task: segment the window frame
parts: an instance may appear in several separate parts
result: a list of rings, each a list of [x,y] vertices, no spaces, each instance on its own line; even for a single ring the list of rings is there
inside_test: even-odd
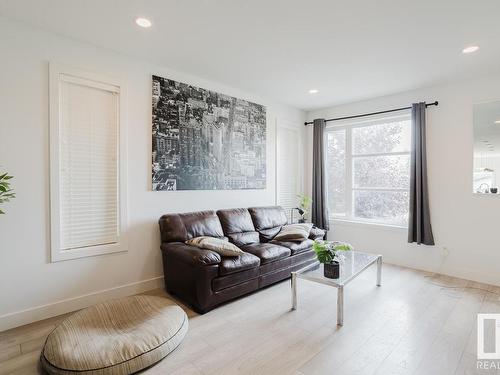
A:
[[[51,262],[55,262],[92,256],[128,251],[128,242],[126,231],[128,223],[127,178],[127,160],[126,117],[125,105],[126,99],[126,85],[121,79],[88,72],[61,64],[52,62],[49,65],[49,154],[50,176],[50,248]],[[60,138],[61,114],[60,110],[61,96],[60,83],[64,81],[79,84],[98,89],[110,91],[110,87],[115,88],[117,95],[117,169],[118,207],[117,211],[118,227],[118,239],[117,243],[90,246],[67,250],[61,249],[60,238],[61,233],[60,218],[60,177],[59,172],[61,160],[60,155]]]
[[[354,154],[353,151],[352,135],[353,129],[377,125],[387,123],[396,120],[411,120],[411,111],[405,111],[397,115],[386,115],[370,116],[368,119],[344,121],[329,125],[327,125],[325,132],[325,146],[327,142],[328,133],[332,133],[336,131],[345,131],[345,172],[346,176],[345,181],[345,203],[346,211],[345,215],[341,215],[330,212],[329,217],[329,221],[335,221],[356,224],[363,224],[387,227],[400,228],[408,228],[408,224],[384,222],[376,219],[364,219],[355,217],[354,212],[354,195],[355,191],[371,191],[394,192],[405,192],[410,193],[410,188],[398,188],[354,187],[354,161],[356,158],[373,157],[396,156],[407,155],[411,157],[411,148],[407,151],[363,154]],[[327,167],[329,163],[327,153],[325,153],[325,160]]]
[[[297,147],[296,151],[299,161],[296,166],[296,177],[294,182],[291,178],[286,179],[289,186],[295,186],[296,193],[295,195],[303,194],[304,188],[304,169],[303,165],[300,161],[304,159],[304,143],[301,131],[302,131],[301,124],[287,119],[283,119],[275,118],[275,132],[276,136],[275,149],[275,153],[276,157],[275,164],[276,173],[275,180],[276,187],[275,192],[275,204],[280,205],[284,208],[287,218],[291,223],[291,216],[292,218],[291,210],[298,206],[298,196],[294,197],[296,204],[291,207],[284,205],[280,200],[280,193],[279,189],[282,185],[281,174],[282,169],[286,169],[286,167],[280,164],[279,155],[283,140],[279,136],[280,131],[291,131],[297,134],[297,145],[292,145]],[[295,212],[295,217],[298,217],[298,213]]]

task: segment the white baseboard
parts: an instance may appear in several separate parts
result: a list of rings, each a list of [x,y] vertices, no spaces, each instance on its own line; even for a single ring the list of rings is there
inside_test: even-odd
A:
[[[52,303],[34,307],[0,316],[0,332],[5,330],[34,322],[77,310],[114,298],[118,298],[135,294],[163,287],[163,277],[156,277],[150,279],[139,281],[75,297],[62,300]]]
[[[473,269],[469,269],[445,266],[442,264],[438,266],[430,266],[426,267],[418,264],[410,264],[406,262],[392,259],[389,257],[384,257],[384,262],[390,264],[433,273],[462,279],[496,286],[500,286],[500,275],[484,272],[479,272]]]

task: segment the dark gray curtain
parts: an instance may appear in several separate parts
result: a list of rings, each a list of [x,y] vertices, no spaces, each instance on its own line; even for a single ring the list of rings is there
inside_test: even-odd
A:
[[[314,119],[313,148],[313,171],[312,204],[311,219],[313,224],[322,229],[329,230],[329,222],[328,207],[326,185],[325,151],[324,146],[324,138],[325,126],[326,124],[324,119]]]
[[[412,104],[412,133],[411,150],[410,173],[410,200],[409,213],[408,242],[413,243],[429,245],[435,245],[434,241],[430,219],[429,198],[427,174],[426,145],[426,106],[424,102]]]

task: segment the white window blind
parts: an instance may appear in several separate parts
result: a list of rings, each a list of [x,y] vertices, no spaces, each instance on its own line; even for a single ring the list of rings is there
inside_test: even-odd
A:
[[[302,183],[301,178],[302,164],[302,153],[300,135],[299,130],[293,127],[279,126],[277,128],[277,204],[284,208],[288,218],[290,220],[291,209],[297,207],[298,203],[297,195],[302,194]],[[295,219],[299,218],[297,213],[295,213]]]
[[[117,90],[113,87],[93,87],[83,82],[77,82],[67,78],[61,81],[60,166],[61,249],[65,250],[118,242],[118,167],[117,163],[118,123]]]
[[[122,229],[123,217],[123,190],[121,184],[123,167],[120,161],[122,138],[120,134],[120,86],[106,83],[101,79],[94,79],[60,71],[59,67],[51,68],[51,189],[52,259],[56,261],[125,250]]]

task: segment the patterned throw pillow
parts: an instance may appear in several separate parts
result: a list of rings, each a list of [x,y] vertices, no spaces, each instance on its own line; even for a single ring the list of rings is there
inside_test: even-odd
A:
[[[227,241],[227,239],[223,239],[205,236],[200,237],[196,237],[185,242],[186,244],[194,246],[199,248],[211,250],[218,253],[223,256],[241,256],[244,252],[235,245]]]
[[[305,240],[308,238],[313,225],[312,223],[299,223],[297,224],[291,224],[283,226],[280,232],[275,236],[274,240],[283,241],[296,241],[300,242]]]

